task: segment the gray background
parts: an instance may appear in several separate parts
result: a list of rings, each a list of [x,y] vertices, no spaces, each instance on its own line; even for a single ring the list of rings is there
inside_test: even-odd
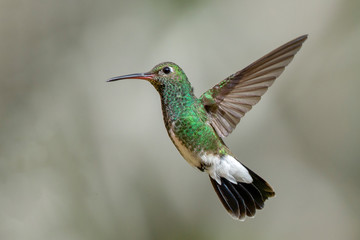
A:
[[[284,0],[266,1],[174,1],[152,0],[105,1],[0,0],[0,239],[87,239],[359,239],[360,212],[359,203],[359,167],[360,143],[359,80],[360,34],[358,1],[323,0],[289,1]],[[277,194],[255,218],[240,222],[229,217],[213,191],[207,176],[190,167],[182,158],[169,140],[163,124],[158,94],[148,82],[137,80],[105,83],[106,79],[118,75],[147,71],[161,61],[174,61],[184,69],[192,83],[198,96],[216,83],[289,40],[306,33],[311,34],[294,60],[261,101],[243,120],[226,142],[239,159],[270,182]]]

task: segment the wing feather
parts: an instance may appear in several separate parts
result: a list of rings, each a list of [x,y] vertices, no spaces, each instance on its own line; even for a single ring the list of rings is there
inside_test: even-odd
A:
[[[219,136],[224,137],[228,136],[234,129],[241,119],[254,105],[260,101],[261,97],[274,82],[277,77],[283,72],[285,68],[292,60],[301,47],[303,43],[307,38],[307,35],[303,35],[279,47],[258,60],[254,62],[242,70],[230,76],[203,94],[200,98],[210,117],[211,124],[217,132]]]

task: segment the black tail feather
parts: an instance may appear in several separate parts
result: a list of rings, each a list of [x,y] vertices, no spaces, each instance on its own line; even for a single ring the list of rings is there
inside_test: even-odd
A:
[[[210,177],[213,186],[218,196],[227,210],[228,212],[232,212],[235,215],[240,215],[240,207],[243,207],[244,203],[242,197],[238,198],[234,196],[233,191],[231,191],[228,187],[228,185],[221,185],[217,184],[217,182],[211,178]]]
[[[253,179],[253,182],[248,184],[246,183],[239,182],[236,184],[232,183],[225,178],[221,178],[221,184],[218,184],[217,181],[210,177],[211,182],[216,192],[222,203],[226,209],[234,218],[242,220],[247,216],[251,217],[255,215],[257,209],[262,209],[264,206],[264,202],[270,197],[274,196],[275,194],[273,190],[269,184],[259,176],[253,172],[249,168],[248,170]]]
[[[271,197],[275,196],[275,193],[271,186],[263,179],[251,170],[248,167],[247,169],[252,177],[253,178],[253,182],[252,183],[260,192],[263,198],[263,201],[267,200],[270,196]]]
[[[236,184],[238,185],[232,185],[234,186],[234,190],[237,191],[238,195],[242,194],[241,195],[244,200],[245,200],[246,210],[246,215],[250,217],[254,216],[256,211],[256,206],[254,198],[252,196],[245,187],[241,184]],[[227,184],[231,184],[230,182]]]
[[[264,202],[263,197],[261,193],[258,188],[257,188],[251,183],[246,185],[246,189],[250,194],[253,198],[256,205],[256,209],[262,209],[264,206]]]

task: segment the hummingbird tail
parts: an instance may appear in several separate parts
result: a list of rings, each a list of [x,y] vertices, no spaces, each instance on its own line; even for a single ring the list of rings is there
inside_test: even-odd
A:
[[[264,203],[269,197],[273,197],[275,193],[269,184],[254,172],[247,168],[253,180],[251,183],[238,182],[235,184],[231,182],[225,178],[221,177],[221,185],[215,180],[211,177],[210,178],[212,184],[215,190],[223,205],[231,216],[236,219],[244,220],[245,216],[252,217],[256,214],[256,209],[261,209],[264,207]]]

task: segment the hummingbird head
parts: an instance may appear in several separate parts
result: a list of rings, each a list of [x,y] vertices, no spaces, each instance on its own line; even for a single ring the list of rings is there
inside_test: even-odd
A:
[[[120,76],[109,79],[108,82],[126,79],[143,79],[148,81],[159,91],[166,86],[180,86],[192,88],[191,87],[187,77],[183,71],[177,64],[170,62],[164,62],[157,65],[151,70],[147,72],[143,73],[139,73]]]

